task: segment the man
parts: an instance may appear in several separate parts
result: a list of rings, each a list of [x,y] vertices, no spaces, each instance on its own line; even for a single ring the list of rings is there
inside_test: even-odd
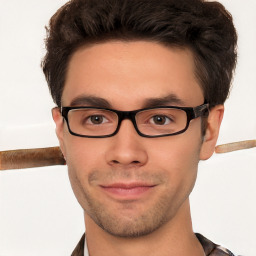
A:
[[[198,0],[72,0],[57,11],[50,21],[46,43],[47,52],[42,65],[53,98],[57,106],[52,112],[61,149],[66,160],[71,184],[78,201],[83,208],[86,232],[71,255],[110,256],[142,255],[166,256],[177,255],[187,256],[220,255],[233,255],[230,251],[212,243],[201,235],[193,233],[190,214],[189,197],[195,183],[199,160],[206,160],[213,154],[224,110],[223,105],[228,95],[233,72],[236,62],[236,45],[237,39],[231,16],[220,3]]]

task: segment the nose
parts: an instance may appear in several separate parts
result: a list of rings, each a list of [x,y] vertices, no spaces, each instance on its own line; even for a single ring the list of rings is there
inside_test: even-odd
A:
[[[131,120],[126,119],[122,121],[119,131],[115,136],[108,138],[110,141],[109,147],[106,153],[106,160],[108,164],[113,166],[132,167],[137,167],[142,166],[146,164],[148,160],[148,155],[146,146],[145,146],[142,141],[149,138],[144,138],[138,135],[133,125]]]

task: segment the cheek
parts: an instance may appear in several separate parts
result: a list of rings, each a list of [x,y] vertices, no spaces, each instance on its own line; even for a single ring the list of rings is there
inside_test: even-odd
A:
[[[89,195],[91,193],[90,189],[91,189],[88,183],[88,176],[91,171],[96,168],[103,169],[102,158],[104,154],[102,153],[104,152],[98,141],[88,139],[69,135],[70,134],[66,134],[64,139],[65,143],[66,154],[66,158],[68,169],[68,173],[71,185],[75,195],[77,199],[81,206],[85,209],[87,208],[87,200],[86,195]]]
[[[151,149],[149,159],[154,162],[154,165],[159,168],[159,167],[165,171],[172,186],[193,186],[196,178],[199,159],[199,155],[201,146],[201,138],[200,127],[197,134],[189,132],[189,130],[185,133],[176,136],[163,138],[159,141],[155,141],[150,148]]]
[[[104,144],[102,143],[102,139],[96,139],[84,138],[70,135],[67,131],[64,134],[65,147],[67,164],[76,167],[77,170],[81,169],[81,171],[86,172],[86,170],[90,168],[93,164],[98,163],[102,162],[98,159],[102,159],[104,155],[104,148],[103,150]]]
[[[92,139],[73,136],[66,133],[64,138],[66,151],[66,160],[68,168],[69,176],[73,190],[81,189],[78,186],[90,189],[88,182],[88,175],[94,170],[102,170],[106,169],[105,156],[106,144],[100,139]]]

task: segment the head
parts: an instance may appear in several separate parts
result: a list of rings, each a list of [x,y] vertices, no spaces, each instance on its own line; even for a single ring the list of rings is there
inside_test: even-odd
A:
[[[114,235],[121,236],[138,236],[148,234],[174,219],[183,212],[196,179],[198,160],[209,158],[214,150],[223,113],[223,105],[228,95],[236,60],[236,35],[231,16],[218,2],[207,2],[199,0],[171,0],[167,1],[151,0],[129,0],[125,1],[111,0],[74,0],[61,7],[50,21],[46,43],[47,52],[42,65],[53,99],[58,107],[74,106],[101,107],[123,111],[130,111],[147,107],[156,107],[170,105],[181,107],[195,107],[207,102],[210,108],[210,113],[205,125],[202,138],[201,117],[191,120],[188,129],[179,135],[154,138],[141,137],[135,130],[130,120],[123,120],[118,133],[112,137],[100,138],[83,138],[71,135],[59,109],[53,109],[53,117],[56,123],[56,129],[62,151],[67,161],[72,188],[88,219],[92,219],[101,228]]]

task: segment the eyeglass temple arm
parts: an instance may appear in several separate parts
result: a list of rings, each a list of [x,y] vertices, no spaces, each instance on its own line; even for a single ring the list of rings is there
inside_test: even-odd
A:
[[[31,168],[38,167],[58,165],[65,165],[66,162],[63,156],[59,147],[49,147],[47,148],[25,149],[2,151],[0,153],[0,170],[19,169]],[[248,140],[244,141],[236,142],[216,146],[215,151],[217,153],[222,153],[231,152],[237,150],[247,149],[251,148],[256,147],[256,140]]]
[[[209,105],[210,104],[206,103],[202,105],[195,108],[194,107],[194,112],[195,118],[199,117],[200,116],[205,116],[209,114]]]

